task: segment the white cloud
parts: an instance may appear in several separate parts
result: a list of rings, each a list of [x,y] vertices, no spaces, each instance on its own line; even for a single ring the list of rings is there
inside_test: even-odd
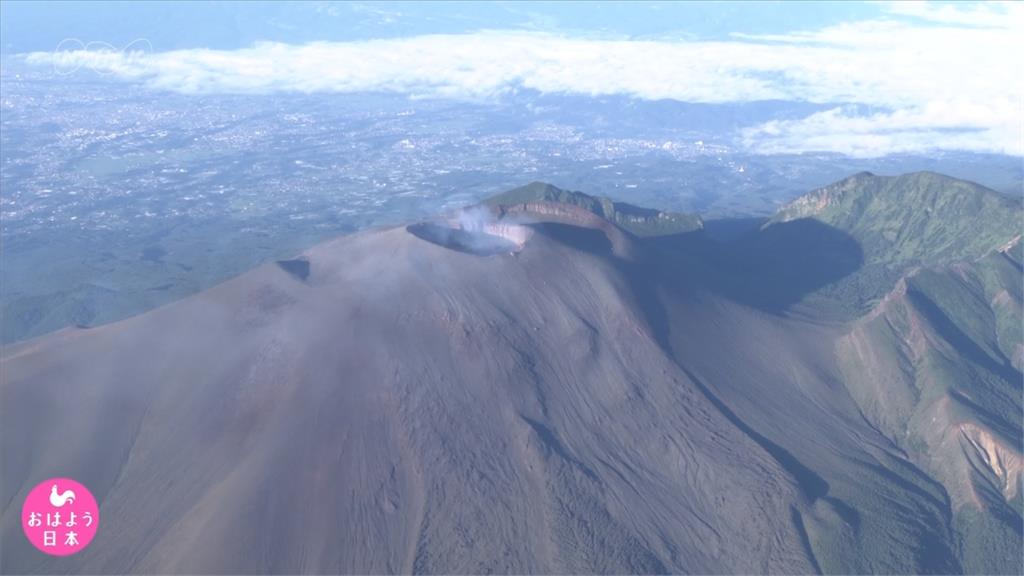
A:
[[[932,22],[962,26],[990,27],[999,28],[1004,27],[1015,18],[1017,27],[1021,25],[1022,12],[1011,1],[975,3],[948,4],[940,4],[918,1],[895,0],[886,4],[886,11],[891,14],[905,16]]]
[[[142,82],[154,88],[187,93],[248,92],[336,92],[381,91],[470,99],[491,98],[523,87],[547,93],[618,94],[641,98],[713,103],[783,100],[834,103],[841,107],[794,121],[774,121],[742,131],[748,146],[764,152],[826,150],[861,155],[933,149],[963,149],[1024,154],[1022,139],[1024,88],[1019,54],[1024,53],[1024,9],[1015,5],[936,6],[898,2],[888,7],[892,17],[776,36],[739,36],[727,41],[647,41],[568,38],[557,35],[499,31],[369,41],[292,45],[265,42],[239,51],[189,50],[155,53],[78,50],[26,55],[27,62],[52,65],[63,71],[82,67]],[[855,103],[886,111],[861,115],[847,105]]]
[[[809,151],[829,151],[860,157],[873,157],[890,153],[936,150],[959,150],[981,152],[996,152],[1020,155],[1023,148],[1021,140],[1020,105],[1006,99],[983,106],[964,101],[932,101],[922,107],[897,110],[893,112],[859,115],[843,108],[837,108],[814,114],[800,120],[772,121],[743,130],[743,141],[749,147],[767,153],[784,153]]]

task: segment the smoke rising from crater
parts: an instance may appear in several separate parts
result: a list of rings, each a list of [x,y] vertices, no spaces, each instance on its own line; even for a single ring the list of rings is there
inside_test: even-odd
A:
[[[500,218],[489,209],[483,206],[472,206],[461,210],[452,218],[443,222],[428,222],[411,225],[406,228],[408,232],[422,239],[454,250],[483,256],[514,252],[522,248],[532,233],[521,218],[514,219]]]

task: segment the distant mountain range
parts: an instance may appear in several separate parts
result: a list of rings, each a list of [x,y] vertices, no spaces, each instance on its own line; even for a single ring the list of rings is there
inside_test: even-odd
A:
[[[0,365],[0,429],[2,433],[2,573],[396,573],[938,573],[1021,574],[1022,564],[1022,388],[1023,354],[1021,200],[931,172],[884,178],[862,172],[787,204],[774,218],[721,241],[696,216],[659,212],[535,183],[494,197],[479,206],[410,226],[363,232],[321,244],[291,260],[263,266],[202,293],[120,322],[88,329],[69,329],[4,348]],[[48,558],[35,551],[20,533],[20,503],[35,483],[52,476],[71,476],[92,489],[104,522],[90,549],[69,559]]]

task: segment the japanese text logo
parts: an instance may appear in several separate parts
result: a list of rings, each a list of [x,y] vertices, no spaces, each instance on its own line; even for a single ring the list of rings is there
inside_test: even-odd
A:
[[[27,538],[36,548],[45,553],[56,556],[65,556],[77,553],[89,545],[96,533],[99,521],[98,506],[91,492],[81,484],[69,478],[52,478],[42,482],[30,491],[25,501],[22,511],[22,526]]]

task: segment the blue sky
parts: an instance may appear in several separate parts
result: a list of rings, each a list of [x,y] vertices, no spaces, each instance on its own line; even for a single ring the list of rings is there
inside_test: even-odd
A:
[[[484,29],[510,29],[635,38],[671,38],[724,39],[735,33],[774,34],[825,27],[847,21],[877,17],[885,11],[880,4],[845,2],[498,2],[137,2],[13,2],[3,2],[0,23],[5,54],[50,50],[69,37],[121,46],[138,38],[147,38],[157,51],[190,48],[240,49],[260,40],[295,43],[405,37],[427,34],[475,32]]]
[[[1024,53],[1024,6],[1016,3],[873,2],[639,3],[323,3],[3,3],[2,21],[5,62],[25,63],[58,76],[88,73],[182,94],[391,92],[417,97],[483,100],[515,97],[518,91],[722,104],[774,101],[813,103],[818,111],[804,117],[762,121],[741,129],[744,143],[752,151],[766,153],[829,151],[864,157],[893,153],[956,150],[1024,155],[1024,78],[1019,54]]]

